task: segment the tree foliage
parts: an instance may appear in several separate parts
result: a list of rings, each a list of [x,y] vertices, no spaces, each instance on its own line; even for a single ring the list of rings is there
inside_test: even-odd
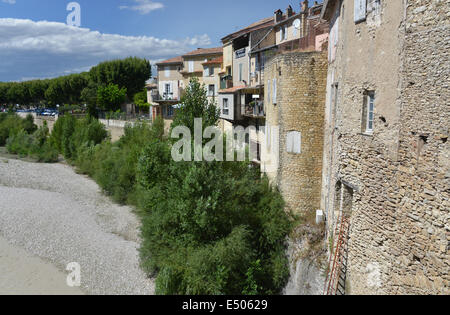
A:
[[[116,111],[121,108],[121,105],[125,102],[126,98],[126,94],[127,92],[126,88],[119,88],[119,86],[115,84],[110,84],[103,87],[103,86],[99,87],[97,93],[97,103],[100,109],[107,111]]]
[[[145,83],[151,76],[151,67],[149,61],[147,60],[134,57],[130,57],[122,60],[115,60],[101,63],[90,70],[90,76],[93,81],[100,86],[101,85],[115,84],[126,89],[128,98],[132,100],[134,95],[139,92],[145,87]]]

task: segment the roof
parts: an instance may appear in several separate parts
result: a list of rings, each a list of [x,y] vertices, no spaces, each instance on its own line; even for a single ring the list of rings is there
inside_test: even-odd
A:
[[[182,56],[177,56],[179,57],[176,57],[162,61],[156,64],[156,65],[171,64],[176,64],[183,63],[183,61]]]
[[[322,9],[321,13],[320,18],[325,20],[329,20],[330,16],[329,16],[333,7],[333,4],[337,1],[333,0],[324,0]]]
[[[243,85],[241,86],[236,86],[231,88],[219,90],[219,93],[233,93],[237,91],[246,87],[247,86]]]
[[[223,38],[222,37],[222,41],[225,41],[229,39],[233,39],[239,37],[252,31],[253,31],[267,27],[272,26],[274,23],[274,17],[270,17],[258,21],[238,31],[228,35]]]
[[[186,57],[197,56],[205,55],[222,54],[223,52],[223,47],[221,46],[222,47],[208,48],[199,48],[196,50],[189,52],[182,56],[182,57]]]
[[[222,64],[223,62],[223,56],[216,58],[206,62],[201,65],[207,65]]]

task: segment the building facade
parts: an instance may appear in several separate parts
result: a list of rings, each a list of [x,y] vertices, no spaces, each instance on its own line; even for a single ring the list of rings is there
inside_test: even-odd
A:
[[[449,111],[447,86],[449,69],[448,60],[449,21],[444,12],[449,12],[449,3],[442,1],[329,0],[324,3],[321,17],[330,23],[330,35],[328,57],[329,63],[325,118],[325,136],[321,208],[325,210],[330,241],[338,239],[337,228],[344,217],[349,219],[346,257],[347,265],[342,272],[346,280],[340,284],[347,294],[448,294],[449,282],[449,164],[448,123]]]

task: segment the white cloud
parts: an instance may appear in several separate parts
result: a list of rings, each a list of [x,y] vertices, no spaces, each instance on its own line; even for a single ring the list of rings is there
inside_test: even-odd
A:
[[[16,0],[2,0],[2,2],[10,4],[15,4],[16,2]]]
[[[146,36],[125,36],[114,34],[105,34],[85,28],[72,27],[62,23],[44,21],[36,22],[29,20],[5,18],[0,20],[0,77],[0,81],[19,80],[23,78],[50,77],[87,70],[101,61],[132,56],[136,56],[148,59],[152,62],[182,54],[195,47],[208,46],[212,43],[208,35],[202,35],[177,41]]]
[[[118,7],[122,10],[127,9],[135,11],[139,11],[140,14],[147,14],[155,10],[161,9],[165,7],[164,6],[163,4],[159,2],[154,2],[150,0],[135,0],[133,1],[137,3],[134,5],[128,6],[126,5]]]

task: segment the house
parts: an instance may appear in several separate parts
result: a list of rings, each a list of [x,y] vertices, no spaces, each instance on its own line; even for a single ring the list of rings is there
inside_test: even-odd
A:
[[[202,49],[202,48],[189,52],[184,55],[169,59],[156,64],[158,71],[157,90],[153,89],[153,93],[149,99],[153,104],[152,116],[154,120],[157,117],[163,117],[166,132],[168,132],[176,111],[177,106],[179,106],[182,96],[191,78],[197,78],[201,84],[204,84],[208,94],[208,98],[212,101],[216,99],[220,83],[219,73],[222,66],[222,47]]]
[[[173,120],[174,114],[174,106],[179,104],[184,86],[184,78],[182,73],[184,62],[183,58],[180,56],[157,63],[158,78],[157,83],[158,89],[152,96],[152,102],[157,104],[153,106],[152,116],[154,120],[157,117],[162,117],[164,121],[166,131],[168,131]]]
[[[343,242],[345,250],[339,259],[346,265],[336,264],[341,280],[329,284],[329,292],[344,294],[449,294],[448,262],[449,258],[448,236],[450,148],[448,141],[449,130],[448,119],[450,112],[448,104],[449,90],[442,73],[449,73],[448,52],[449,24],[445,14],[450,10],[448,2],[427,1],[347,0],[325,0],[320,17],[329,23],[330,30],[325,121],[325,134],[321,208],[326,213],[328,238]]]

